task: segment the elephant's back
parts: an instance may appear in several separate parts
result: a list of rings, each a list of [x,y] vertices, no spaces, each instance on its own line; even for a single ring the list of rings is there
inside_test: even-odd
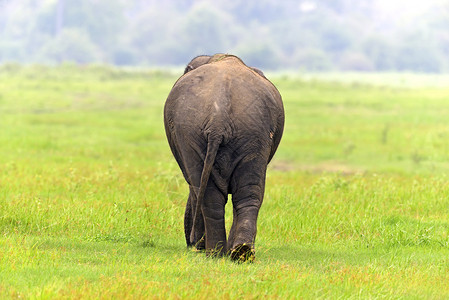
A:
[[[265,105],[264,101],[270,100],[269,106],[274,109],[282,109],[282,102],[280,94],[276,88],[269,80],[252,69],[243,64],[240,60],[236,61],[231,58],[204,65],[182,76],[175,84],[168,98],[171,101],[180,101],[182,106],[189,106],[203,108],[213,107],[215,103],[232,101],[231,105],[236,109],[250,105]]]
[[[236,138],[241,140],[262,139],[272,134],[280,123],[278,119],[282,117],[283,123],[283,110],[281,97],[278,91],[270,81],[239,61],[235,62],[231,59],[225,59],[213,63],[204,65],[187,73],[176,82],[167,99],[165,107],[165,121],[178,125],[177,132],[181,131],[185,134],[192,135],[197,134],[205,139],[209,133],[223,135],[225,141],[230,141]]]

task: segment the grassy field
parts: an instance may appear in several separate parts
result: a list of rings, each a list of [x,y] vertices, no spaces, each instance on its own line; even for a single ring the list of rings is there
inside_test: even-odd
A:
[[[162,118],[163,103],[177,76],[159,71],[130,71],[105,67],[79,67],[70,65],[54,68],[7,65],[0,68],[0,298],[62,299],[69,298],[139,299],[156,298],[216,298],[220,299],[253,298],[357,299],[366,298],[442,299],[449,297],[449,86],[392,84],[391,75],[382,82],[382,75],[376,75],[375,86],[362,81],[332,79],[322,80],[276,74],[273,78],[285,101],[286,126],[283,140],[269,170],[265,200],[260,212],[255,263],[236,264],[226,258],[212,259],[186,248],[183,235],[183,213],[188,190],[166,142]],[[400,82],[417,80],[411,75]]]

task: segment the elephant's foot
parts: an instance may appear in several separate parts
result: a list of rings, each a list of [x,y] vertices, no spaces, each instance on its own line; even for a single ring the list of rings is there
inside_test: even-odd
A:
[[[204,235],[201,239],[196,242],[189,242],[187,245],[188,248],[192,248],[196,251],[204,251],[206,247],[205,246],[205,240]]]
[[[205,244],[205,237],[203,234],[203,236],[196,244],[195,242],[195,247],[198,251],[202,251],[206,249]]]
[[[238,245],[232,249],[230,254],[232,260],[240,262],[254,262],[255,258],[255,250],[251,248],[251,246],[247,244],[240,244],[242,245]]]
[[[222,257],[224,254],[224,249],[226,249],[226,243],[224,243],[220,241],[221,242],[215,243],[217,244],[213,247],[206,247],[206,256],[209,257]]]

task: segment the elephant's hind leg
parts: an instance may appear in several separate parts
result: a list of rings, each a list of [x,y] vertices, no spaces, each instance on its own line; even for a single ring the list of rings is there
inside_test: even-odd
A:
[[[240,165],[235,171],[232,180],[233,188],[232,186],[233,193],[232,198],[234,210],[234,216],[233,227],[231,230],[229,245],[230,253],[232,259],[242,261],[253,261],[255,256],[254,247],[257,229],[257,219],[260,207],[263,200],[265,182],[266,166],[266,160],[259,158]]]
[[[205,238],[206,254],[213,256],[220,256],[224,254],[226,250],[226,242],[225,219],[225,206],[227,198],[213,183],[209,182],[208,186],[206,190],[202,210],[204,219],[205,231]]]

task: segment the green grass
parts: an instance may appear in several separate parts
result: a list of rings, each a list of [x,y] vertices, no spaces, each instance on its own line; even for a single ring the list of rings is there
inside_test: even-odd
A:
[[[283,96],[286,112],[286,126],[283,140],[269,170],[265,198],[259,217],[255,263],[237,264],[226,258],[212,259],[186,248],[183,233],[183,214],[188,189],[166,143],[162,117],[163,102],[177,77],[171,73],[147,70],[127,70],[96,66],[81,67],[66,65],[55,68],[8,65],[0,67],[0,298],[62,299],[67,298],[146,298],[330,298],[412,298],[440,299],[449,297],[449,181],[447,176],[449,169],[449,87],[413,84],[413,89],[402,78],[401,85],[391,84],[391,74],[382,81],[382,75],[373,76],[375,86],[343,77],[341,81],[310,80],[304,77],[275,75],[273,80]]]

